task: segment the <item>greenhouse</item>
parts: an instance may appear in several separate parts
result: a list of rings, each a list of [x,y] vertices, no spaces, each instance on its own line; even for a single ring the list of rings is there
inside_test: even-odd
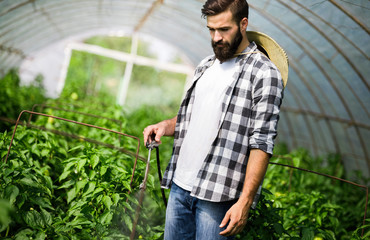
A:
[[[200,12],[206,0],[0,0],[0,152],[2,160],[0,170],[0,239],[163,239],[166,206],[162,199],[168,198],[169,190],[160,190],[160,179],[172,155],[173,137],[166,137],[158,148],[148,150],[143,141],[143,129],[147,126],[176,116],[181,103],[192,83],[194,72],[201,60],[213,53],[207,21]],[[370,82],[370,75],[370,0],[249,0],[249,14],[247,31],[261,32],[273,38],[285,51],[289,61],[288,79],[284,90],[274,151],[263,182],[262,193],[256,209],[250,211],[247,225],[235,239],[370,239],[370,218],[368,214],[368,188],[370,184]]]

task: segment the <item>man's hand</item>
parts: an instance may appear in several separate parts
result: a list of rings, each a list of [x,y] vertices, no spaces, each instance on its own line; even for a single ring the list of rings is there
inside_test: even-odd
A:
[[[220,233],[220,235],[227,236],[231,236],[240,233],[243,229],[247,222],[249,211],[259,186],[262,181],[267,169],[268,164],[270,155],[259,149],[251,149],[248,161],[245,179],[242,193],[239,199],[229,210],[226,214],[220,226],[221,228],[226,226],[228,224],[226,229]]]
[[[227,228],[224,231],[220,232],[220,235],[225,236],[232,236],[237,234],[241,232],[247,223],[247,222],[250,206],[240,201],[237,201],[226,213],[224,218],[221,223],[220,228],[224,228],[227,224]]]
[[[163,121],[156,124],[152,125],[146,127],[143,132],[144,138],[144,144],[149,143],[154,139],[157,143],[161,144],[161,140],[160,140],[162,136],[170,136],[174,134],[175,126],[177,118],[178,117],[174,117],[174,118],[166,120]],[[152,137],[154,134],[156,138],[152,139]]]

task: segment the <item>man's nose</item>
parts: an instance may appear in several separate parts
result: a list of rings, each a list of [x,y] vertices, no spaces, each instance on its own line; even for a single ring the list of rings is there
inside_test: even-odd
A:
[[[218,42],[218,41],[222,40],[222,36],[219,31],[216,30],[214,33],[213,40],[214,42]]]

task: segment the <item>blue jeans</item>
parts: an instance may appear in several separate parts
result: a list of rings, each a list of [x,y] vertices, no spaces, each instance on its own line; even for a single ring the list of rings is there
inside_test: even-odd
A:
[[[164,240],[209,240],[231,240],[235,237],[225,237],[218,234],[225,229],[219,227],[226,213],[236,201],[220,202],[212,202],[201,200],[191,196],[189,191],[187,191],[172,183],[172,185],[167,207],[166,214]]]

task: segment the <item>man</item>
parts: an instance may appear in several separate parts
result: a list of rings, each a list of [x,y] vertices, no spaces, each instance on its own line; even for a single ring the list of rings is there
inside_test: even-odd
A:
[[[246,33],[248,22],[248,3],[244,0],[207,0],[201,12],[207,19],[207,26],[211,36],[214,55],[204,59],[196,69],[192,85],[188,90],[176,117],[144,128],[144,142],[152,141],[151,136],[155,135],[154,140],[159,143],[162,136],[174,136],[173,154],[162,181],[162,187],[171,189],[167,207],[164,240],[186,239],[232,239],[234,235],[240,233],[246,224],[250,208],[255,206],[258,196],[257,192],[263,180],[273,148],[273,141],[276,135],[279,110],[282,100],[283,84],[280,73],[274,64],[259,50],[254,42],[250,43]]]

